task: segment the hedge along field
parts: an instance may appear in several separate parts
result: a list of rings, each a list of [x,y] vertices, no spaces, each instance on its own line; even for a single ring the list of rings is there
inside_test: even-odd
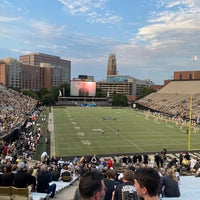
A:
[[[141,111],[137,111],[129,108],[107,108],[97,107],[93,108],[81,107],[82,108],[74,107],[53,107],[53,113],[54,133],[55,143],[55,154],[59,157],[76,156],[94,154],[122,154],[131,153],[154,152],[160,152],[165,148],[169,151],[183,151],[188,149],[188,135],[185,128],[181,129],[175,124],[164,119],[147,114]],[[200,143],[200,134],[191,133],[191,148],[195,149],[199,149]]]

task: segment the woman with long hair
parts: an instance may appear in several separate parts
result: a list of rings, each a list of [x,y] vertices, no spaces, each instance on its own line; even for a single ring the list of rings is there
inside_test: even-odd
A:
[[[175,172],[172,168],[168,168],[166,172],[166,176],[162,177],[162,182],[163,196],[166,197],[180,197],[180,193],[178,179],[176,176]]]

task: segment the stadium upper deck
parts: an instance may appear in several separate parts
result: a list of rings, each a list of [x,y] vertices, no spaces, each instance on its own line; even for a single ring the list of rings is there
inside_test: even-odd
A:
[[[185,118],[189,118],[190,116],[190,110],[192,110],[192,118],[195,119],[199,120],[200,116],[200,81],[172,81],[157,92],[156,93],[152,93],[144,98],[140,99],[135,103],[137,103],[150,109],[172,115],[179,116]]]
[[[164,94],[162,93],[173,94],[189,94],[191,95],[196,94],[200,94],[200,81],[194,80],[190,81],[173,81],[169,82],[166,86],[159,90],[157,93]]]

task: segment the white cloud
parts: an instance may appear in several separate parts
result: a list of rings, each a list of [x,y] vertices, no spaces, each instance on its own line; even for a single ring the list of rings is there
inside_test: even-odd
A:
[[[110,0],[75,0],[77,1],[71,0],[58,0],[64,7],[63,9],[68,13],[75,16],[84,16],[88,19],[85,21],[93,23],[103,23],[101,24],[110,23],[112,24],[120,22],[122,19],[121,17],[116,15],[112,14],[110,10],[105,9],[105,7],[106,3]]]
[[[21,19],[20,17],[12,17],[0,16],[0,22],[8,22],[17,21]]]
[[[0,7],[6,7],[13,8],[14,6],[10,1],[4,0],[2,1],[4,2],[2,2]]]
[[[200,15],[198,14],[200,11],[200,5],[199,1],[194,0],[174,1],[168,1],[168,4],[163,4],[164,8],[164,11],[161,11],[152,13],[151,17],[149,21],[149,25],[147,25],[139,29],[137,36],[131,40],[136,43],[145,42],[150,47],[154,49],[160,47],[164,47],[173,45],[174,46],[175,44],[180,45],[180,43],[189,42],[189,40],[198,39],[200,40],[199,34],[196,35],[194,39],[194,33],[200,32]]]
[[[22,50],[15,48],[11,49],[12,52],[18,53],[24,55],[25,54],[29,54],[33,52],[26,50],[27,51],[23,50]]]
[[[109,1],[110,0],[75,0],[77,1],[71,0],[57,0],[64,5],[64,10],[72,15],[80,15],[85,13],[90,12],[94,9],[100,9],[104,7],[105,3]]]
[[[114,15],[113,15],[108,11],[106,11],[104,15],[96,13],[97,12],[92,12],[88,13],[87,17],[88,15],[88,17],[87,21],[93,23],[98,23],[105,24],[109,23],[110,24],[114,24],[119,23],[122,19],[121,17]]]
[[[34,34],[37,34],[39,38],[40,37],[45,37],[43,36],[54,38],[59,36],[63,34],[63,29],[64,31],[65,27],[64,25],[60,26],[52,24],[49,23],[45,21],[31,20],[30,25],[30,26],[33,30]]]

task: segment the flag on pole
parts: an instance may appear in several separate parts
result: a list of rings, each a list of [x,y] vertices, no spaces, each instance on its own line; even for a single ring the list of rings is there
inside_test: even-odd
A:
[[[192,60],[194,61],[197,60],[197,56],[192,56]]]
[[[60,89],[59,92],[59,97],[62,96],[62,93]]]

